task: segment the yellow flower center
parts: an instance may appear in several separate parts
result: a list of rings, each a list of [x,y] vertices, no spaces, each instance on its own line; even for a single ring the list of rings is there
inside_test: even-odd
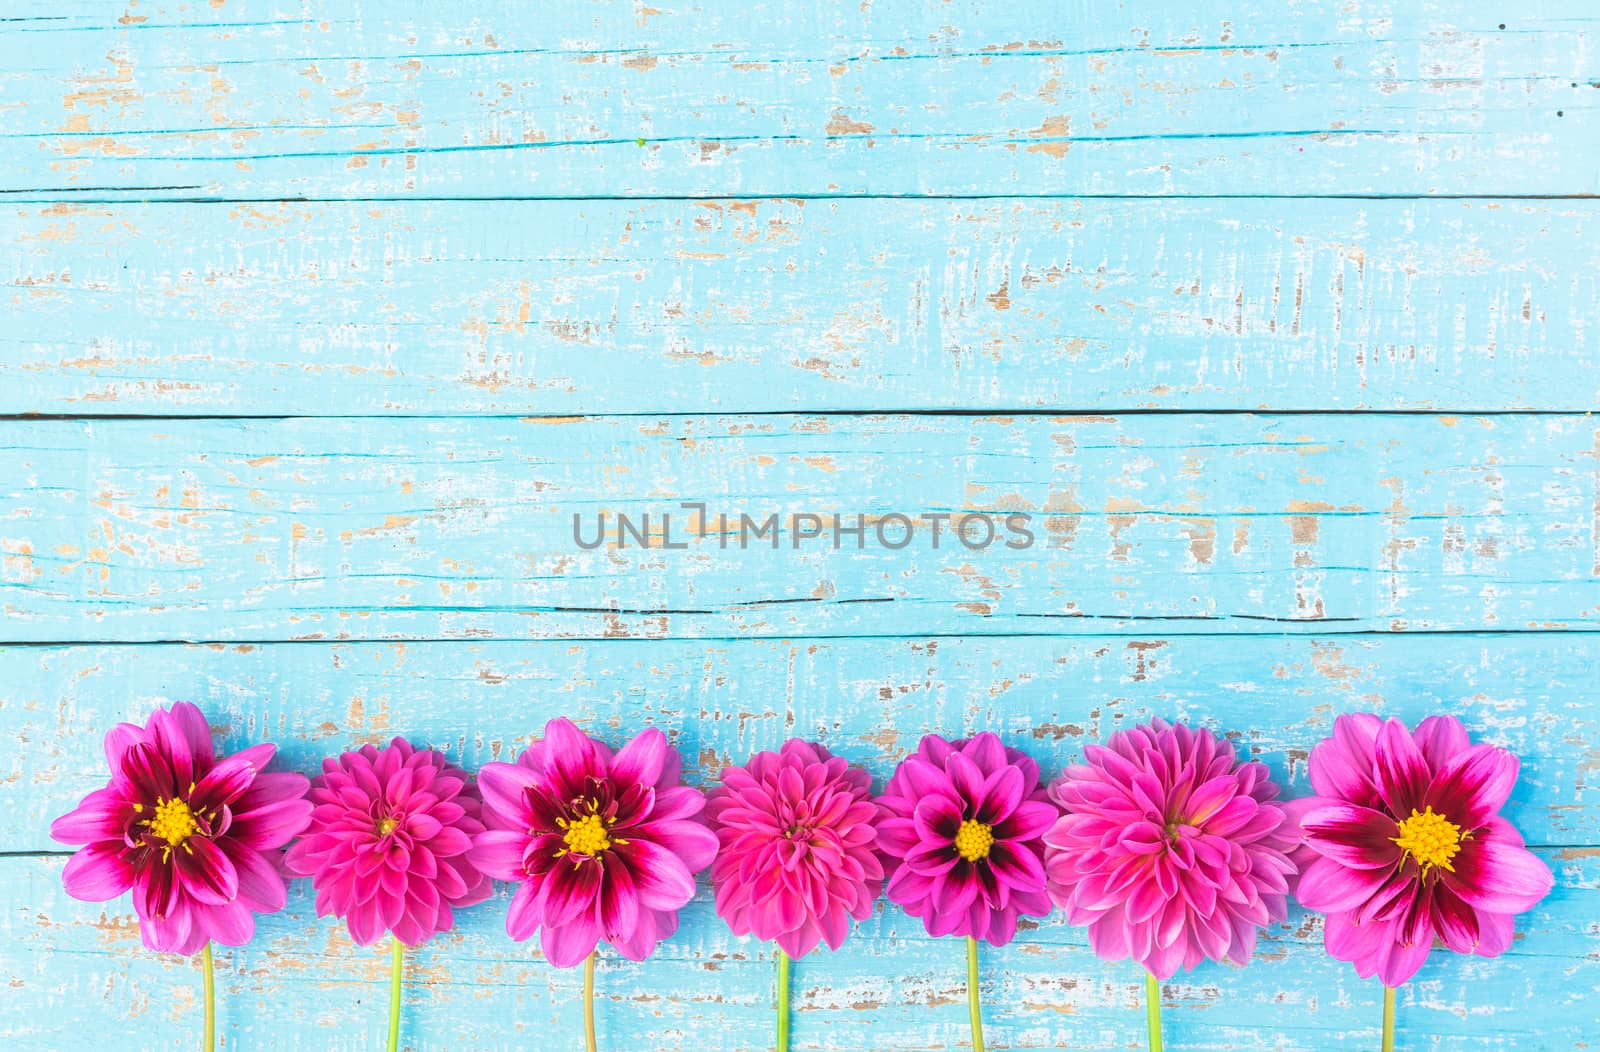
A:
[[[962,858],[970,862],[975,862],[987,858],[994,842],[994,837],[990,826],[973,820],[966,820],[961,824],[954,841],[955,847]]]
[[[386,836],[392,834],[399,825],[399,820],[393,816],[383,818],[378,825],[378,831],[380,836]]]
[[[574,854],[595,857],[612,846],[605,823],[599,815],[591,814],[566,825],[563,837],[566,850]]]
[[[1391,839],[1405,852],[1417,861],[1425,873],[1435,865],[1453,873],[1451,861],[1460,850],[1459,846],[1463,837],[1459,826],[1450,822],[1442,815],[1435,813],[1430,806],[1421,812],[1413,809],[1410,816],[1399,823],[1399,835]]]
[[[188,805],[180,799],[158,800],[153,818],[149,820],[150,831],[156,836],[164,840],[172,847],[178,846],[197,831],[198,826]]]

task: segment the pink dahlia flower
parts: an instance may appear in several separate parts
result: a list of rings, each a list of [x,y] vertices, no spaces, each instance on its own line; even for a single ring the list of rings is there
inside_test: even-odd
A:
[[[680,785],[680,759],[659,729],[648,728],[615,754],[564,718],[548,722],[544,739],[531,745],[514,764],[489,763],[478,772],[488,830],[477,837],[472,858],[487,874],[518,883],[507,917],[507,934],[520,942],[539,930],[546,959],[560,968],[581,964],[603,938],[630,960],[643,960],[677,928],[677,913],[695,894],[694,874],[709,865],[717,850],[717,839],[698,818],[706,800],[699,791]]]
[[[1003,946],[1014,936],[1019,916],[1043,916],[1049,912],[1041,837],[1059,815],[1039,784],[1039,768],[1028,756],[1004,746],[996,734],[985,732],[954,744],[936,735],[925,735],[915,753],[900,762],[879,802],[888,815],[879,821],[879,845],[892,868],[886,894],[910,915],[921,918],[929,935],[957,934]]]
[[[1084,764],[1070,767],[1050,786],[1049,795],[1065,812],[1045,837],[1050,894],[1072,924],[1087,926],[1093,951],[1104,960],[1132,958],[1162,981],[1207,959],[1244,964],[1250,960],[1260,926],[1285,919],[1290,882],[1298,872],[1294,853],[1300,838],[1296,806],[1277,803],[1278,788],[1262,763],[1237,763],[1232,746],[1207,731],[1157,720],[1113,735],[1108,745],[1087,745]]]
[[[404,945],[417,946],[453,926],[454,910],[483,901],[492,892],[492,881],[468,858],[475,836],[483,831],[481,802],[467,775],[434,749],[418,749],[398,736],[384,749],[372,745],[323,760],[323,772],[312,780],[309,797],[315,806],[308,829],[286,854],[287,867],[296,875],[312,877],[318,915],[344,918],[354,942],[369,946],[389,930]]]
[[[878,806],[870,799],[870,776],[817,745],[793,738],[777,752],[759,752],[744,766],[725,769],[721,788],[712,793],[707,811],[721,848],[712,869],[717,911],[735,933],[775,942],[789,957],[802,957],[823,941],[838,950],[848,933],[849,921],[867,919],[882,888],[884,870],[875,847]]]
[[[58,842],[83,845],[64,868],[63,881],[69,896],[87,901],[107,901],[131,889],[144,943],[149,949],[190,955],[211,941],[233,946],[246,944],[254,933],[254,917],[283,909],[287,888],[279,872],[283,846],[305,826],[312,806],[302,799],[308,779],[293,773],[261,773],[277,748],[266,742],[219,760],[215,757],[208,725],[197,706],[180,702],[153,713],[145,726],[121,723],[106,734],[105,752],[111,774],[108,785],[87,795],[75,810],[55,820],[50,833]]]
[[[1357,713],[1336,718],[1333,735],[1313,749],[1309,767],[1315,796],[1304,819],[1307,842],[1318,857],[1303,872],[1296,894],[1303,905],[1326,914],[1324,940],[1330,955],[1353,963],[1361,977],[1377,975],[1386,986],[1398,987],[1418,971],[1438,938],[1451,950],[1492,958],[1504,952],[1512,943],[1514,915],[1534,907],[1554,886],[1551,871],[1527,849],[1517,830],[1497,813],[1509,797],[1520,766],[1515,755],[1488,744],[1471,745],[1461,722],[1448,716],[1426,718],[1412,733],[1398,720]]]

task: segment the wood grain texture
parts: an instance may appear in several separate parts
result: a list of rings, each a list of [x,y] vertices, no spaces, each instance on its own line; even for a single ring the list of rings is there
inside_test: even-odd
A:
[[[60,850],[46,835],[47,823],[104,780],[104,729],[181,698],[203,706],[226,753],[263,739],[279,743],[279,764],[314,774],[323,756],[403,734],[443,750],[468,769],[516,755],[554,716],[567,715],[618,745],[645,724],[661,725],[684,755],[688,781],[709,787],[723,767],[799,734],[869,768],[880,784],[925,733],[995,729],[1052,773],[1118,729],[1155,715],[1201,722],[1235,738],[1240,749],[1266,762],[1292,795],[1310,794],[1305,757],[1341,711],[1378,711],[1414,722],[1435,711],[1457,711],[1479,736],[1518,751],[1524,764],[1509,812],[1531,843],[1549,847],[1600,843],[1600,686],[1587,671],[1600,661],[1600,636],[1583,633],[1348,637],[1146,637],[528,642],[0,647],[0,736],[30,745],[0,760],[9,806],[0,815],[0,853]]]
[[[1241,201],[779,201],[44,206],[0,208],[0,413],[452,415],[883,409],[1587,410],[1600,403],[1595,333],[1600,313],[1600,217],[1593,202]]]
[[[2,574],[9,636],[16,640],[234,640],[470,637],[783,636],[799,634],[1096,633],[1111,630],[1209,632],[1583,628],[1600,622],[1600,424],[1585,416],[1166,417],[746,416],[571,419],[8,422],[0,425],[0,520],[7,523]],[[946,522],[937,543],[926,515],[954,515],[966,542]],[[1031,544],[1004,523],[1009,513],[1028,514]],[[799,514],[816,515],[815,539],[789,529]],[[610,540],[592,551],[578,541],[594,542],[604,512]],[[860,517],[863,540],[833,530]],[[619,514],[639,532],[617,541]]]
[[[126,903],[88,904],[67,899],[58,883],[62,859],[0,858],[0,1034],[10,1049],[49,1051],[89,1046],[84,1029],[109,1036],[116,1048],[188,1048],[199,1026],[198,970],[184,959],[144,952]],[[1542,1052],[1583,1048],[1593,1035],[1593,1001],[1600,990],[1600,940],[1592,921],[1600,907],[1600,860],[1593,849],[1540,850],[1559,878],[1553,895],[1518,923],[1519,942],[1504,956],[1490,961],[1435,954],[1400,995],[1401,1042],[1406,1049]],[[1162,986],[1167,1048],[1240,1052],[1367,1052],[1376,1047],[1380,988],[1322,953],[1319,921],[1295,911],[1288,925],[1273,926],[1248,970],[1207,964]],[[219,952],[220,1034],[229,1048],[354,1051],[376,1047],[387,1008],[387,948],[355,948],[337,925],[315,919],[309,894],[298,884],[286,912],[264,920],[248,948]],[[794,968],[795,1050],[906,1052],[965,1047],[964,962],[959,940],[928,938],[918,924],[882,907],[838,953],[807,958]],[[409,1047],[424,1049],[581,1048],[580,972],[547,966],[532,944],[513,944],[502,930],[508,896],[504,893],[461,914],[461,927],[415,953],[402,1014]],[[683,928],[643,966],[608,957],[598,970],[599,1032],[602,1049],[762,1049],[770,1046],[772,961],[758,943],[728,936],[704,889],[682,914]],[[1135,965],[1100,963],[1080,930],[1064,925],[1056,914],[1000,950],[984,949],[985,1035],[990,1049],[1134,1049],[1143,1047],[1142,981]]]
[[[644,722],[664,727],[688,758],[688,781],[709,786],[722,765],[798,733],[817,737],[882,778],[926,729],[998,728],[1052,772],[1118,727],[1161,712],[1229,730],[1297,793],[1307,792],[1304,748],[1328,732],[1335,711],[1370,708],[1412,720],[1437,710],[1458,711],[1482,736],[1520,751],[1525,767],[1507,814],[1539,848],[1559,877],[1554,896],[1521,922],[1519,946],[1496,963],[1438,957],[1409,989],[1403,1013],[1413,1047],[1576,1048],[1600,982],[1595,848],[1597,805],[1591,780],[1596,736],[1595,635],[1398,638],[825,640],[712,642],[668,641],[0,648],[0,679],[12,685],[0,709],[0,735],[38,744],[0,771],[13,802],[0,823],[0,851],[39,851],[45,821],[95,784],[102,728],[183,696],[206,708],[225,751],[266,738],[283,747],[276,765],[313,771],[320,756],[402,730],[472,766],[514,753],[549,716],[568,713],[616,744]],[[0,857],[0,1034],[15,1048],[59,1048],[74,1035],[43,1006],[93,993],[109,1002],[96,1025],[193,1029],[196,976],[186,963],[141,952],[126,900],[100,906],[69,901],[58,888],[60,859]],[[1370,1049],[1378,991],[1320,953],[1318,922],[1297,912],[1271,935],[1249,972],[1210,965],[1166,985],[1170,1048]],[[964,1024],[959,943],[933,939],[885,906],[842,951],[798,966],[796,1049],[903,1049],[960,1046]],[[315,921],[303,886],[246,950],[223,953],[224,1032],[247,1048],[366,1048],[382,1022],[383,954],[354,948],[334,925]],[[645,967],[609,960],[601,971],[603,1034],[609,1047],[697,1048],[714,1032],[723,1048],[761,1048],[770,1022],[770,964],[756,943],[727,935],[703,888],[677,936]],[[505,895],[463,914],[462,929],[416,955],[405,1025],[419,1047],[523,1048],[537,1034],[553,1048],[575,1043],[577,972],[557,972],[502,936]],[[1098,963],[1077,930],[1052,917],[985,961],[991,1048],[1131,1048],[1140,1024],[1135,969]],[[1539,1017],[1539,1042],[1530,1044],[1523,1002],[1550,973],[1563,975]]]
[[[1594,166],[1568,163],[1600,134],[1593,5],[1585,0],[1537,0],[1500,11],[1471,0],[1357,0],[1353,3],[1019,4],[885,0],[870,4],[552,4],[530,19],[523,4],[351,3],[320,9],[235,0],[217,9],[158,2],[133,6],[26,3],[0,29],[0,191],[34,201],[71,195],[194,198],[928,194],[1594,194],[1600,185]]]
[[[282,764],[310,771],[323,753],[405,732],[473,765],[511,753],[552,715],[570,714],[609,739],[657,723],[685,750],[693,783],[794,733],[820,738],[882,778],[923,732],[998,728],[1053,770],[1127,722],[1163,713],[1213,725],[1305,792],[1306,754],[1340,711],[1453,712],[1525,760],[1509,811],[1558,876],[1498,961],[1436,957],[1401,995],[1402,1049],[1568,1052],[1600,1034],[1600,685],[1600,351],[1595,346],[1600,55],[1591,0],[1340,0],[995,4],[974,0],[590,2],[11,0],[0,14],[0,664],[0,985],[0,1045],[31,1050],[191,1047],[199,1019],[195,968],[140,949],[129,906],[67,900],[47,822],[95,785],[105,727],[179,697],[203,704],[225,749],[276,738]],[[1208,966],[1166,985],[1168,1048],[1198,1052],[1354,1052],[1376,1047],[1379,990],[1321,952],[1318,921],[1296,911],[1247,970]],[[223,1049],[368,1049],[385,1010],[383,953],[356,950],[297,890],[249,948],[221,955]],[[844,951],[797,968],[796,1050],[908,1052],[965,1045],[961,950],[882,906]],[[601,963],[602,1048],[747,1052],[769,1042],[771,961],[716,921],[705,888],[648,964]],[[579,981],[504,938],[504,890],[414,959],[404,1029],[416,1049],[573,1047]],[[1057,916],[983,959],[990,1049],[1142,1048],[1137,971],[1100,963]],[[728,513],[842,515],[1028,513],[1038,544],[1022,550],[919,539],[902,549],[688,536],[683,500]],[[627,512],[654,544],[578,548],[571,517]]]

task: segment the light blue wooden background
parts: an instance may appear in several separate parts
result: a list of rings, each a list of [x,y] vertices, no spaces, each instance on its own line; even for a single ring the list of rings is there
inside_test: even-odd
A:
[[[1499,961],[1435,957],[1399,998],[1405,1049],[1587,1049],[1600,1031],[1600,424],[1600,49],[1591,0],[1409,0],[988,3],[970,0],[293,3],[4,0],[0,14],[0,742],[0,1044],[25,1049],[190,1047],[199,1024],[196,968],[142,951],[129,906],[67,900],[47,822],[101,779],[103,728],[177,697],[204,705],[226,748],[270,736],[290,767],[401,731],[474,765],[509,755],[557,713],[616,740],[648,721],[669,730],[699,785],[755,750],[806,734],[885,775],[926,730],[1000,729],[1052,771],[1122,725],[1160,713],[1218,727],[1306,793],[1305,754],[1341,711],[1369,708],[1411,720],[1446,709],[1525,758],[1511,813],[1558,877]],[[1316,1052],[1375,1048],[1379,990],[1321,953],[1318,920],[1296,911],[1247,970],[1208,965],[1163,986],[1170,1049]],[[249,947],[218,956],[226,1049],[371,1049],[385,1010],[384,949],[358,950],[297,891]],[[796,967],[796,1050],[936,1050],[965,1042],[961,948],[881,910],[841,952]],[[770,963],[758,945],[728,936],[703,893],[653,961],[600,965],[602,1045],[614,1049],[760,1049],[770,1028]],[[503,938],[503,894],[415,956],[404,1026],[414,1048],[571,1048],[578,1041],[578,979]],[[571,514],[659,512],[696,499],[736,513],[1030,512],[1042,542],[1032,549],[772,550],[576,550]],[[1140,1048],[1139,972],[1095,960],[1080,933],[1051,918],[983,959],[991,1049]]]

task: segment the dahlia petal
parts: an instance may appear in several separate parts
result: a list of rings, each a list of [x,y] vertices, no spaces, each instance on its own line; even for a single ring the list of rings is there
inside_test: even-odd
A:
[[[1006,818],[994,827],[996,838],[1020,842],[1033,840],[1042,837],[1052,826],[1060,815],[1059,810],[1051,803],[1037,799],[1025,800]]]
[[[131,745],[123,754],[121,764],[121,773],[133,786],[139,799],[150,801],[172,798],[175,794],[173,774],[166,759],[148,741],[139,741]]]
[[[539,775],[519,764],[492,762],[482,766],[478,773],[478,785],[488,811],[514,828],[525,828],[529,812],[526,790],[539,784]]]
[[[197,934],[203,934],[211,940],[227,946],[241,946],[247,944],[255,933],[255,915],[242,903],[235,901],[222,904],[209,904],[197,903],[191,906],[194,928]]]
[[[144,729],[136,725],[123,722],[113,727],[106,733],[104,741],[104,751],[109,770],[113,772],[121,772],[123,754],[133,745],[144,740]]]
[[[701,812],[705,806],[705,795],[692,787],[677,786],[657,791],[650,790],[653,802],[649,809],[650,821],[655,822],[678,821],[693,817]]]
[[[523,861],[530,839],[525,833],[513,830],[490,829],[478,834],[474,839],[470,857],[473,863],[481,870],[500,880],[521,880],[527,876]]]
[[[986,731],[978,733],[961,745],[959,752],[964,758],[972,762],[985,777],[989,774],[999,769],[1013,759],[997,734]]]
[[[1003,883],[1012,887],[1025,890],[1045,888],[1046,874],[1040,858],[1032,851],[1008,841],[998,841],[992,846],[988,861],[997,878]]]
[[[1008,765],[989,775],[985,780],[981,790],[981,802],[975,802],[976,820],[992,826],[1010,816],[1022,802],[1026,787],[1024,776],[1017,767]]]
[[[206,838],[192,835],[180,847],[173,849],[171,858],[178,880],[184,891],[201,903],[209,905],[222,905],[232,902],[238,894],[238,879],[236,870],[225,854]]]
[[[1373,758],[1377,736],[1384,724],[1378,717],[1370,713],[1343,714],[1335,719],[1333,734],[1312,750],[1309,766],[1311,784],[1319,796],[1344,799],[1362,806],[1371,806],[1377,799]]]
[[[104,788],[88,793],[74,810],[55,819],[50,827],[50,836],[58,842],[71,845],[91,843],[95,841],[121,841],[132,807],[121,795],[111,788]]]
[[[1422,807],[1431,778],[1428,766],[1411,734],[1400,720],[1391,718],[1386,722],[1377,737],[1375,752],[1376,785],[1391,814],[1403,817]]]
[[[541,930],[541,945],[546,958],[554,967],[565,968],[573,967],[583,962],[595,949],[602,935],[600,927],[592,912],[581,913],[565,924],[545,924]]]
[[[1479,930],[1479,940],[1473,951],[1477,956],[1492,957],[1500,955],[1510,948],[1514,940],[1514,918],[1511,914],[1494,913],[1477,910],[1476,914]]]
[[[238,899],[257,913],[270,914],[282,909],[286,903],[286,885],[278,871],[262,853],[231,841],[224,847],[237,875]]]
[[[635,961],[644,961],[653,953],[659,941],[670,936],[676,929],[676,913],[642,910],[631,932],[626,933],[626,937],[611,941],[612,945],[624,958]]]
[[[1458,718],[1447,715],[1429,716],[1420,722],[1412,735],[1431,770],[1439,772],[1451,759],[1470,748],[1470,742],[1465,728]]]
[[[116,898],[131,888],[134,882],[134,869],[122,858],[120,849],[96,842],[72,854],[62,872],[62,880],[68,895],[81,901],[100,902]]]
[[[1500,819],[1495,819],[1486,834],[1463,841],[1459,852],[1453,860],[1453,871],[1442,874],[1442,881],[1465,902],[1481,911],[1514,915],[1531,909],[1545,898],[1553,886],[1553,874],[1543,862],[1525,848],[1495,835],[1496,827],[1505,823]]]
[[[1319,854],[1349,867],[1361,869],[1391,868],[1403,853],[1394,840],[1399,831],[1394,820],[1378,812],[1351,804],[1328,801],[1309,811],[1303,816],[1301,824],[1308,835],[1310,847]]]
[[[639,900],[628,866],[618,858],[614,852],[607,852],[603,859],[604,873],[600,888],[600,922],[606,938],[613,940],[625,937],[634,927],[637,922],[639,911]]]
[[[1479,943],[1479,929],[1476,912],[1447,887],[1441,885],[1434,888],[1431,897],[1431,925],[1450,950],[1460,953],[1471,953]]]
[[[666,737],[658,728],[649,727],[636,736],[612,758],[609,769],[611,777],[620,785],[635,784],[654,788],[660,776],[669,746]]]
[[[280,847],[304,830],[310,819],[312,808],[308,800],[291,798],[256,807],[245,813],[235,813],[229,832],[232,837],[242,843],[261,850],[274,849]]]
[[[159,952],[170,952],[187,956],[199,950],[209,939],[208,933],[202,930],[196,930],[190,906],[184,905],[173,914],[165,917],[143,916],[139,917],[142,942],[147,948]]]
[[[1435,776],[1427,794],[1427,800],[1440,814],[1445,814],[1464,830],[1477,829],[1486,823],[1509,799],[1520,765],[1516,756],[1508,751],[1491,745],[1476,745],[1454,756]]]
[[[1388,877],[1387,871],[1375,869],[1361,869],[1349,867],[1334,859],[1319,858],[1312,862],[1301,872],[1296,897],[1307,908],[1330,914],[1354,909],[1371,899]]]
[[[267,764],[276,752],[276,747],[270,743],[261,743],[224,758],[203,775],[189,795],[195,807],[210,808],[234,803],[252,784],[259,770]],[[186,784],[179,774],[175,771],[181,784]]]
[[[686,904],[694,894],[694,881],[690,869],[674,851],[648,840],[639,839],[614,849],[628,864],[640,902],[645,908],[655,910],[675,910]]]
[[[576,796],[587,778],[603,776],[605,769],[604,757],[599,744],[585,734],[566,718],[548,720],[545,730],[545,766],[553,787],[557,787],[562,798]]]
[[[602,880],[602,866],[595,862],[579,860],[572,864],[563,863],[556,866],[546,879],[543,898],[543,920],[545,927],[569,925],[580,915],[593,914]]]
[[[1376,973],[1384,985],[1392,988],[1399,987],[1412,978],[1425,962],[1432,948],[1431,939],[1408,945],[1397,942],[1390,945],[1386,953],[1381,956]]]
[[[540,923],[539,893],[532,881],[526,881],[519,885],[513,895],[508,909],[506,927],[508,936],[515,941],[526,941],[538,930]]]

